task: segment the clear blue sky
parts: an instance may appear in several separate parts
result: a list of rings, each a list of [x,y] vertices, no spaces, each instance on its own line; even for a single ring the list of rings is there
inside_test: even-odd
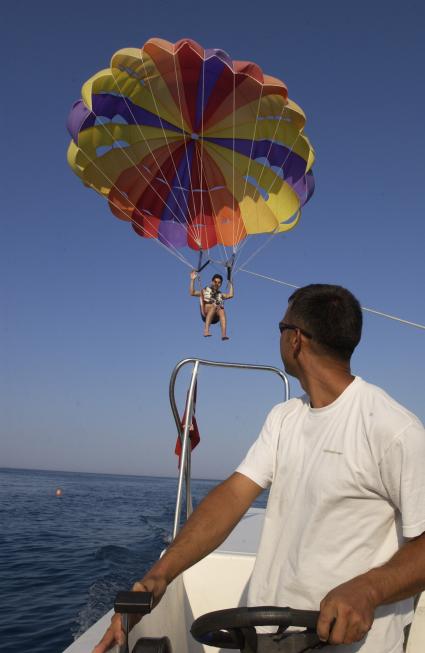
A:
[[[425,214],[423,153],[425,149],[423,65],[425,58],[423,31],[425,8],[420,0],[403,3],[392,1],[253,2],[245,1],[115,2],[24,2],[17,0],[2,8],[1,45],[3,52],[2,87],[1,307],[0,466],[144,474],[174,474],[176,467],[172,451],[176,434],[168,404],[168,379],[175,362],[187,356],[280,365],[277,323],[284,312],[290,289],[241,272],[235,279],[236,298],[228,305],[231,340],[202,339],[197,302],[188,296],[188,269],[153,243],[140,238],[110,214],[103,199],[83,187],[65,163],[69,138],[65,128],[67,113],[87,77],[108,65],[111,54],[123,47],[140,46],[153,35],[174,41],[187,36],[207,47],[222,47],[235,59],[251,60],[288,84],[289,94],[307,113],[306,131],[316,149],[316,192],[296,230],[276,239],[249,264],[251,270],[299,285],[315,282],[333,282],[348,286],[364,305],[424,324]],[[198,419],[204,440],[194,455],[194,476],[218,478],[231,472],[259,428],[268,409],[280,399],[278,382],[231,372],[204,371],[199,382]],[[379,385],[425,420],[424,385],[425,332],[366,314],[363,340],[353,360],[353,371]]]

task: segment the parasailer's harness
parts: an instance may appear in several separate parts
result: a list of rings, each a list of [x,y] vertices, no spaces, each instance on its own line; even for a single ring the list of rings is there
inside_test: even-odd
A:
[[[209,258],[203,263],[203,250],[199,250],[199,254],[198,265],[196,271],[199,275],[202,270],[210,263],[222,265],[226,268],[227,280],[228,283],[232,283],[232,273],[236,255],[235,253],[226,261],[218,261]],[[200,311],[203,322],[206,318],[205,304],[211,303],[215,303],[221,307],[223,304],[223,300],[217,301],[211,294],[211,300],[206,302],[203,291],[201,288],[200,301]],[[212,319],[212,324],[218,323],[219,319],[218,314],[215,314]]]
[[[215,260],[210,258],[203,262],[203,254],[204,254],[203,250],[200,250],[199,253],[198,265],[195,271],[199,274],[209,263],[214,263],[219,265],[223,265],[226,269],[227,279],[228,283],[232,281],[232,276],[233,268],[235,261],[236,254],[234,252],[231,257],[225,261]]]
[[[203,250],[200,250],[199,253],[198,265],[196,271],[198,274],[212,261],[209,259],[207,259],[207,261],[203,263],[202,262],[203,254]]]

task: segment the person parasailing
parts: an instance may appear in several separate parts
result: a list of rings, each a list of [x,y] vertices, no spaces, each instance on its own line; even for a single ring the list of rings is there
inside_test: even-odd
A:
[[[226,266],[229,291],[221,294],[223,300],[233,296],[230,276],[241,253],[249,238],[269,234],[246,261],[252,260],[271,238],[293,229],[300,219],[302,209],[314,192],[314,150],[304,131],[306,118],[302,109],[288,97],[288,90],[284,82],[267,74],[254,62],[233,60],[223,49],[206,49],[191,39],[183,39],[175,43],[153,37],[140,48],[123,48],[113,55],[109,67],[97,72],[83,85],[81,98],[72,105],[67,124],[71,139],[67,153],[68,164],[83,183],[106,199],[113,215],[130,224],[137,235],[156,243],[198,274],[210,262]],[[206,337],[213,320],[220,321],[223,339],[227,339],[224,304],[211,301],[202,295]],[[195,252],[223,259],[196,265],[187,255]]]
[[[219,274],[214,274],[210,285],[200,290],[195,290],[194,284],[198,274],[196,270],[192,270],[190,276],[190,286],[189,291],[191,296],[200,297],[201,318],[205,324],[204,333],[205,338],[211,336],[210,329],[210,325],[220,322],[221,330],[221,337],[223,341],[229,339],[226,332],[227,322],[224,306],[224,300],[233,298],[234,294],[233,284],[228,274],[228,292],[225,293],[221,292],[223,277]]]

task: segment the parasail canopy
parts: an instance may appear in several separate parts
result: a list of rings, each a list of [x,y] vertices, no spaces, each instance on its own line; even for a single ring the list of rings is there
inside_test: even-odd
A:
[[[68,151],[68,163],[84,184],[106,197],[113,215],[131,223],[137,235],[153,238],[172,250],[188,247],[194,250],[209,250],[217,245],[231,248],[234,253],[249,234],[285,232],[293,228],[299,220],[302,206],[308,201],[314,189],[312,170],[314,151],[303,131],[306,119],[302,109],[289,98],[284,82],[265,74],[255,63],[231,60],[223,50],[204,49],[194,41],[185,39],[174,44],[158,38],[148,40],[141,49],[129,48],[120,50],[113,55],[109,68],[96,73],[82,86],[82,98],[73,105],[67,123],[72,139]]]

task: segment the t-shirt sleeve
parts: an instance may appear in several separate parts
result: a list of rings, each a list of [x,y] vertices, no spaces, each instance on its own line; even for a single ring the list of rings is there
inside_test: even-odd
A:
[[[281,403],[272,409],[267,417],[260,433],[257,439],[250,448],[246,456],[236,470],[236,472],[243,474],[265,489],[269,487],[273,479],[275,465],[277,445],[280,431],[281,420]]]
[[[419,420],[410,423],[393,441],[380,462],[380,470],[383,483],[393,504],[401,512],[403,535],[408,538],[417,537],[425,531],[425,430]]]

